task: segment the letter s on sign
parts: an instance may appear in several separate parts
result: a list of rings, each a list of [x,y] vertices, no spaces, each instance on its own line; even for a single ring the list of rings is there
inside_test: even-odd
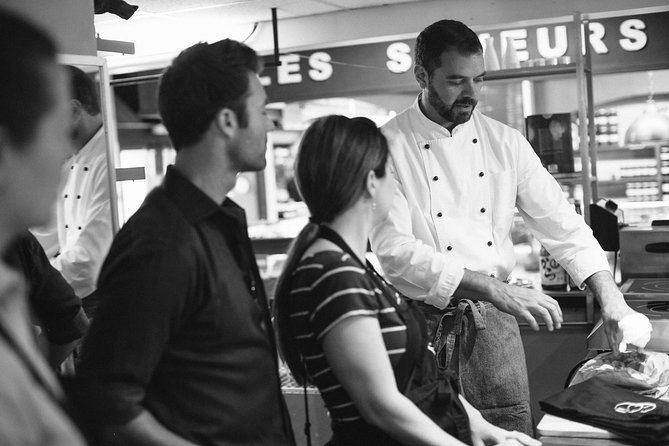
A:
[[[403,73],[409,71],[412,65],[411,49],[410,49],[409,45],[403,42],[396,42],[388,45],[386,53],[389,60],[386,63],[387,68],[394,73]]]
[[[315,81],[324,81],[330,78],[333,72],[333,67],[331,63],[331,56],[325,52],[315,52],[309,56],[309,65],[311,68],[308,72],[311,79]]]
[[[647,34],[643,31],[646,27],[645,23],[639,19],[628,19],[621,23],[620,28],[620,32],[625,38],[619,40],[621,48],[627,51],[638,51],[644,48],[647,43]]]

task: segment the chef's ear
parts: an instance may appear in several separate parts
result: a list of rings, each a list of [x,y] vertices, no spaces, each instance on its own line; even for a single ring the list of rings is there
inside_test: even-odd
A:
[[[238,118],[235,112],[229,108],[222,108],[218,113],[215,120],[215,124],[221,133],[230,138],[234,136],[239,126]]]
[[[428,84],[429,76],[426,69],[421,65],[416,64],[414,67],[414,75],[421,89],[427,88]]]

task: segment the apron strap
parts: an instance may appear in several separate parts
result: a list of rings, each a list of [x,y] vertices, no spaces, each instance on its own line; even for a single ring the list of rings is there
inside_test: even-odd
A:
[[[485,307],[481,302],[468,299],[463,299],[458,301],[456,307],[446,311],[440,320],[434,338],[434,347],[438,365],[441,370],[445,370],[449,368],[456,345],[458,337],[463,333],[464,325],[464,320],[469,312],[472,316],[476,330],[484,330],[486,327],[486,311]],[[453,325],[447,330],[448,320],[454,319]]]

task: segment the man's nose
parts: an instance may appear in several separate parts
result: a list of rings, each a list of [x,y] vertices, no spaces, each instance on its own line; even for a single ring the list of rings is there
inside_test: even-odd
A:
[[[276,124],[275,123],[271,118],[272,117],[267,116],[266,119],[266,131],[268,131],[268,132],[273,130],[276,128]]]

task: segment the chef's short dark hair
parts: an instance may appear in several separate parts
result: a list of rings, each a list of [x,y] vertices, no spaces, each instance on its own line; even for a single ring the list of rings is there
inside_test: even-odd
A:
[[[83,109],[90,115],[98,115],[101,111],[96,84],[92,77],[77,67],[68,65],[66,67],[69,77],[71,92],[71,97],[81,103]]]
[[[45,68],[48,64],[56,62],[56,47],[49,36],[33,24],[13,13],[0,9],[0,128],[4,129],[15,144],[19,147],[31,141],[35,129],[43,115],[53,107],[55,99],[48,80]]]
[[[235,113],[242,129],[247,126],[246,99],[249,94],[249,73],[259,73],[263,65],[254,50],[242,43],[228,39],[213,43],[199,43],[181,52],[163,74],[160,83],[158,98],[159,109],[162,119],[176,150],[195,144],[200,140],[220,110],[228,107]]]
[[[482,53],[482,45],[476,33],[463,23],[455,20],[450,20],[444,19],[431,24],[424,29],[417,37],[415,48],[415,64],[423,67],[427,72],[428,76],[431,76],[435,69],[440,67],[441,57],[442,53],[455,48],[460,54],[467,55]]]

